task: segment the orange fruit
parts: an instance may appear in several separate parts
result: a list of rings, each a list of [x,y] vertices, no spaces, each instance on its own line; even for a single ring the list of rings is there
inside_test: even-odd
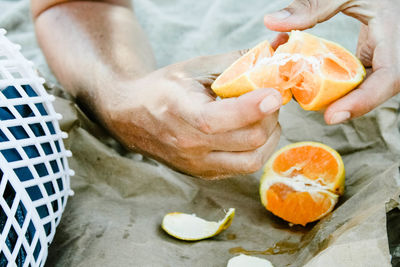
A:
[[[254,77],[250,77],[250,73],[255,67],[260,60],[273,57],[274,51],[267,40],[259,44],[245,54],[235,62],[218,77],[213,83],[211,87],[214,92],[219,96],[223,98],[236,97],[259,88],[269,87],[273,87],[279,90],[280,88],[278,83],[270,78],[269,84],[266,80],[261,82],[257,79],[253,80]],[[280,90],[282,95],[284,104],[286,104],[292,97],[290,90]]]
[[[264,167],[264,173],[260,182],[260,191],[261,201],[264,206],[268,210],[277,216],[291,223],[305,225],[310,222],[316,221],[332,211],[340,196],[344,191],[345,172],[343,162],[338,152],[328,146],[321,143],[313,142],[300,142],[285,146],[273,154]]]
[[[321,110],[337,99],[343,96],[356,87],[361,83],[366,73],[362,64],[354,55],[338,44],[328,41],[305,32],[297,31],[292,31],[288,42],[279,46],[275,52],[267,41],[260,43],[236,61],[221,74],[214,82],[211,87],[214,92],[222,98],[239,96],[250,91],[261,88],[274,88],[281,92],[284,104],[288,103],[293,95],[304,110]]]

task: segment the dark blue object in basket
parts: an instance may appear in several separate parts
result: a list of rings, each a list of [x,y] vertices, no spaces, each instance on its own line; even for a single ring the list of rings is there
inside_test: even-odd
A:
[[[16,149],[8,149],[0,151],[9,163],[10,162],[21,159],[21,157]],[[35,115],[28,105],[18,105],[14,107],[23,118],[34,117]],[[10,86],[1,91],[1,92],[7,99],[22,98],[14,86]],[[10,131],[17,140],[19,139],[28,138],[27,134],[22,126],[10,127]],[[26,209],[21,203],[17,209],[15,217],[20,225],[24,224],[26,213]],[[11,186],[7,186],[3,195],[6,202],[12,205],[15,195],[15,191]],[[0,121],[14,119],[16,118],[14,116],[7,107],[0,107]],[[22,181],[30,179],[26,177],[33,177],[29,169],[22,167],[15,172],[20,180]],[[9,248],[14,246],[18,237],[15,231],[8,234],[6,241],[6,244]],[[39,123],[30,125],[31,129],[36,136],[44,136],[45,132]],[[29,158],[34,158],[38,156],[37,149],[33,146],[24,147],[26,153]],[[35,97],[37,94],[30,85],[23,85],[22,87],[29,97]],[[43,198],[39,190],[29,190],[28,193],[32,200]],[[26,237],[28,242],[31,242],[36,230],[33,226],[29,225]],[[20,251],[16,260],[16,264],[20,266],[24,265],[26,254]],[[6,223],[7,217],[4,212],[0,209],[0,229],[3,229]],[[36,106],[42,116],[48,114],[42,103],[37,103]],[[46,168],[41,168],[39,164],[36,170],[39,176],[44,176],[48,174]],[[7,266],[7,261],[4,256],[4,255],[0,255],[0,266]],[[8,141],[8,139],[0,129],[0,142]],[[50,154],[53,152],[50,146],[42,146],[45,153]],[[38,210],[40,218],[46,216],[47,210]],[[51,123],[47,123],[50,132],[54,133],[54,128]],[[0,181],[4,174],[0,167]],[[40,252],[35,250],[34,254],[38,254]],[[52,187],[48,190],[54,190]],[[37,257],[38,255],[33,255]]]

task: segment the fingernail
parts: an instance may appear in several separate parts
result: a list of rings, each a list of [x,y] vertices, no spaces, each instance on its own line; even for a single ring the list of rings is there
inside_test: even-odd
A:
[[[337,124],[345,121],[349,119],[351,116],[350,112],[346,111],[342,111],[334,113],[330,121],[330,124]]]
[[[281,97],[277,95],[271,94],[264,98],[259,105],[260,110],[264,113],[271,113],[279,109],[282,103]]]
[[[286,10],[282,10],[271,14],[266,15],[269,17],[279,20],[285,19],[291,15],[292,14],[288,11]]]

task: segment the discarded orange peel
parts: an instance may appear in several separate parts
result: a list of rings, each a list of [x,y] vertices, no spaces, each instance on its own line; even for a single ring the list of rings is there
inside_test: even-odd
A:
[[[241,254],[232,258],[228,261],[227,267],[273,267],[273,266],[270,261],[260,258],[257,257]]]
[[[187,214],[178,212],[174,212],[166,214],[163,219],[161,227],[166,232],[170,235],[178,239],[189,241],[195,241],[204,239],[212,237],[220,233],[229,227],[231,224],[235,214],[235,208],[230,208],[223,219],[217,222],[207,221],[203,219],[198,217],[194,214]]]

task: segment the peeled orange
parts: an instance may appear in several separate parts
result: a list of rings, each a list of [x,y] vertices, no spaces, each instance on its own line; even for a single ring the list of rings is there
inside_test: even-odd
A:
[[[277,216],[291,223],[305,225],[310,222],[316,221],[332,211],[340,196],[344,191],[345,174],[344,165],[340,156],[335,150],[326,145],[315,142],[300,142],[285,146],[273,154],[264,167],[264,173],[260,182],[260,194],[262,204],[271,212]]]
[[[339,45],[302,31],[292,31],[288,42],[279,46],[275,52],[267,41],[262,42],[245,54],[224,71],[214,82],[211,87],[214,92],[222,98],[239,96],[250,91],[261,88],[274,88],[281,92],[284,104],[288,103],[293,95],[304,110],[321,110],[337,99],[343,96],[360,84],[365,76],[366,72],[360,61],[351,53]]]

